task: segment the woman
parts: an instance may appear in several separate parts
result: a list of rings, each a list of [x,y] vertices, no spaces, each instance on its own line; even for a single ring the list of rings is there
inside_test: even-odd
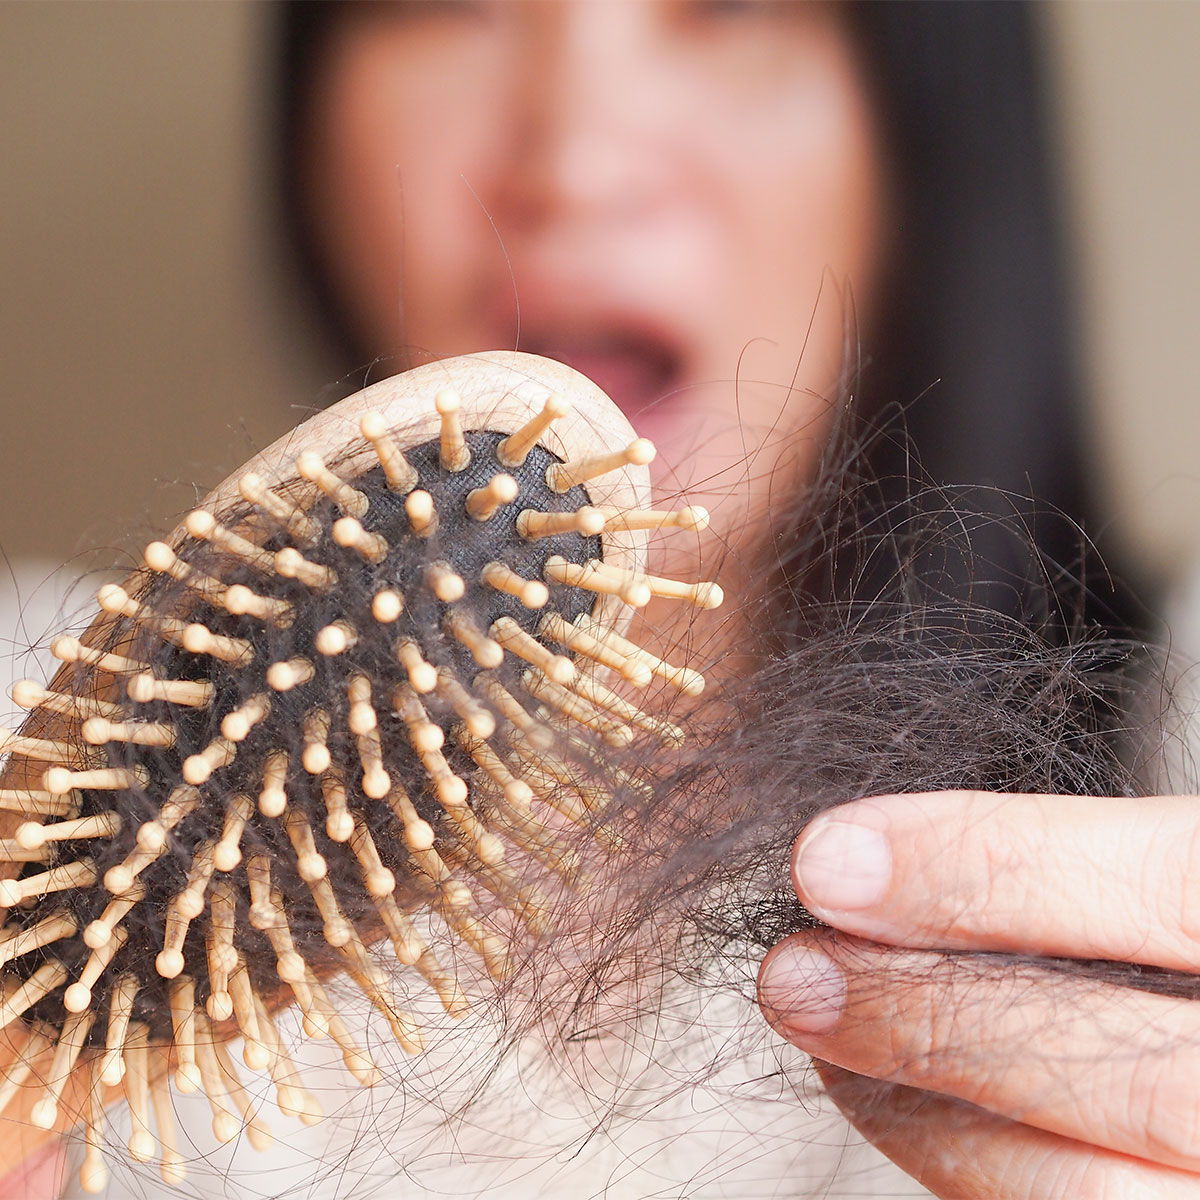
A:
[[[851,304],[867,365],[856,379],[869,413],[933,389],[908,411],[908,434],[934,480],[999,485],[1083,517],[1090,507],[1078,456],[1078,419],[1028,12],[1014,7],[584,4],[360,6],[351,16],[297,5],[289,16],[289,178],[303,247],[352,345],[417,357],[512,343],[575,363],[606,387],[692,486],[705,479],[730,532],[743,514],[725,496],[748,453],[750,494],[760,517],[771,494],[812,473],[831,422],[845,315]],[[1188,893],[1191,801],[1086,801],[951,794],[860,801],[814,823],[798,841],[793,875],[802,902],[839,931],[792,935],[767,957],[760,980],[763,1009],[782,1034],[832,1064],[818,1068],[836,1102],[894,1160],[942,1195],[1191,1193],[1196,1105],[1185,1058],[1196,1017],[1187,1005],[998,961],[968,978],[934,972],[934,950],[1003,951],[1195,969]],[[1024,567],[988,528],[976,538],[996,606],[1020,614]],[[1064,522],[1038,528],[1038,547],[1051,572],[1081,569],[1078,534]],[[1062,1007],[1109,1010],[1101,1045],[1064,1057],[1061,1039],[1083,1037]],[[1128,918],[1097,929],[1094,864],[1100,860]],[[881,437],[871,450],[886,499],[896,446]],[[1124,605],[1089,577],[1096,611],[1120,620]],[[1104,1046],[1125,1047],[1120,1064],[1096,1070]],[[1163,1050],[1159,1025],[1181,1034]],[[804,617],[777,615],[785,634]]]

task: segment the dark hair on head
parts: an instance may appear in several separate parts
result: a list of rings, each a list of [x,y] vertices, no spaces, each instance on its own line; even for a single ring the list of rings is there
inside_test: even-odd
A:
[[[963,498],[972,507],[1017,514],[1029,527],[1042,561],[1035,565],[999,527],[984,523],[975,533],[972,578],[957,581],[978,602],[1021,617],[1025,601],[1020,579],[1046,571],[1059,576],[1071,616],[1125,630],[1146,622],[1119,575],[1110,575],[1080,527],[1095,537],[1100,517],[1084,464],[1082,393],[1047,127],[1035,13],[1028,4],[846,3],[842,14],[860,50],[888,158],[892,223],[886,277],[873,304],[863,364],[854,374],[854,420],[877,432],[865,439],[866,473],[876,478],[883,507],[906,502],[915,470],[934,483],[985,489]],[[301,191],[308,95],[324,42],[348,6],[290,0],[280,6],[279,180],[285,231],[328,327],[353,366],[370,360],[319,262]]]
[[[371,359],[328,278],[316,248],[317,237],[305,204],[305,159],[314,81],[326,40],[338,21],[346,19],[348,9],[357,6],[358,0],[284,0],[273,8],[278,24],[278,42],[275,137],[267,151],[274,156],[273,181],[276,191],[281,247],[295,265],[299,283],[345,367],[340,395],[330,395],[330,403],[361,388],[365,382],[362,364]]]
[[[859,46],[889,159],[894,236],[889,271],[877,306],[860,386],[869,409],[887,403],[906,405],[907,435],[924,471],[937,483],[981,485],[1038,501],[1032,536],[1047,562],[1085,580],[1089,615],[1124,628],[1142,620],[1120,582],[1113,584],[1069,517],[1096,536],[1100,514],[1086,468],[1083,393],[1050,126],[1037,14],[1029,4],[957,4],[915,3],[847,5],[846,18]],[[883,439],[871,462],[877,473],[906,475],[909,445]],[[986,545],[975,543],[981,558],[1015,569],[1003,547]],[[992,507],[986,497],[975,496],[975,506]]]

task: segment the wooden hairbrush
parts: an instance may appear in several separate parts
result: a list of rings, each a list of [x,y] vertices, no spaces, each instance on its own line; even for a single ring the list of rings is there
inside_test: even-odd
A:
[[[47,688],[24,680],[12,694],[29,715],[18,732],[1,731],[0,838],[0,1026],[15,1049],[0,1083],[0,1114],[47,1130],[85,1121],[84,1189],[104,1187],[103,1105],[122,1096],[132,1111],[131,1157],[159,1161],[166,1182],[183,1179],[167,1086],[208,1095],[216,1137],[269,1144],[267,1126],[248,1100],[225,1043],[240,1036],[247,1068],[269,1071],[281,1111],[314,1122],[322,1112],[296,1072],[271,1013],[296,1003],[308,1036],[332,1038],[355,1079],[370,1087],[381,1073],[341,1020],[323,982],[344,971],[379,1011],[406,1051],[422,1049],[422,1025],[395,1002],[370,946],[383,941],[454,1018],[471,1004],[468,972],[441,958],[422,931],[433,922],[463,957],[503,979],[516,936],[543,936],[551,914],[541,886],[587,887],[577,847],[617,837],[606,823],[621,787],[635,788],[639,747],[677,743],[681,730],[621,694],[654,682],[692,697],[704,687],[698,672],[663,660],[623,637],[630,613],[658,596],[716,608],[721,589],[645,573],[648,530],[704,527],[703,509],[650,510],[647,464],[655,452],[597,387],[566,367],[528,355],[500,352],[437,362],[375,385],[301,425],[216,489],[167,540],[148,545],[143,569],[99,591],[100,612],[84,634],[51,644],[62,665]]]

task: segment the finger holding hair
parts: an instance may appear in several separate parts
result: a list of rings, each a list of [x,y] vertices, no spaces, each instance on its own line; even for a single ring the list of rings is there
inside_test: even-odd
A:
[[[826,1090],[845,1117],[883,1153],[937,1196],[955,1200],[1037,1200],[1071,1196],[1127,1200],[1188,1200],[1196,1195],[1198,1183],[1194,1175],[1098,1148],[999,1117],[967,1103],[918,1089],[861,1076],[824,1062],[814,1064]]]
[[[838,929],[890,945],[948,950],[957,949],[1130,962],[1200,973],[1200,841],[1197,798],[1188,796],[1130,797],[1051,796],[952,791],[869,798],[832,809],[812,821],[796,841],[791,869],[798,896],[811,913]]]
[[[949,792],[870,798],[823,813],[797,839],[792,866],[796,892],[809,911],[836,928],[793,934],[769,953],[759,975],[759,1002],[776,1031],[832,1066],[820,1068],[837,1103],[880,1148],[942,1195],[1170,1195],[1200,1187],[1200,1010],[1191,976],[1200,970],[1200,867],[1194,797],[1104,798]],[[1044,1184],[1056,1172],[1077,1181],[1065,1189]]]
[[[1109,1150],[1200,1173],[1200,1105],[1196,1104],[1200,1071],[1200,1005],[1188,999],[1153,994],[1004,957],[903,951],[824,930],[792,936],[769,952],[759,976],[759,1001],[768,1020],[785,1038],[814,1055],[856,1073],[956,1098],[1018,1123]]]

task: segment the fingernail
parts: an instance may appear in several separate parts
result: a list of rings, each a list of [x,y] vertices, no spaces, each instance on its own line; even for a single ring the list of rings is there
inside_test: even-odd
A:
[[[770,1024],[798,1033],[823,1034],[831,1030],[839,1019],[846,1000],[846,982],[842,971],[829,957],[817,951],[784,945],[773,951],[764,964],[759,979],[759,1001]]]
[[[820,820],[801,840],[796,851],[795,874],[802,898],[818,909],[836,911],[852,911],[866,908],[883,900],[891,881],[892,865],[889,844],[881,833],[860,825],[834,819]]]

